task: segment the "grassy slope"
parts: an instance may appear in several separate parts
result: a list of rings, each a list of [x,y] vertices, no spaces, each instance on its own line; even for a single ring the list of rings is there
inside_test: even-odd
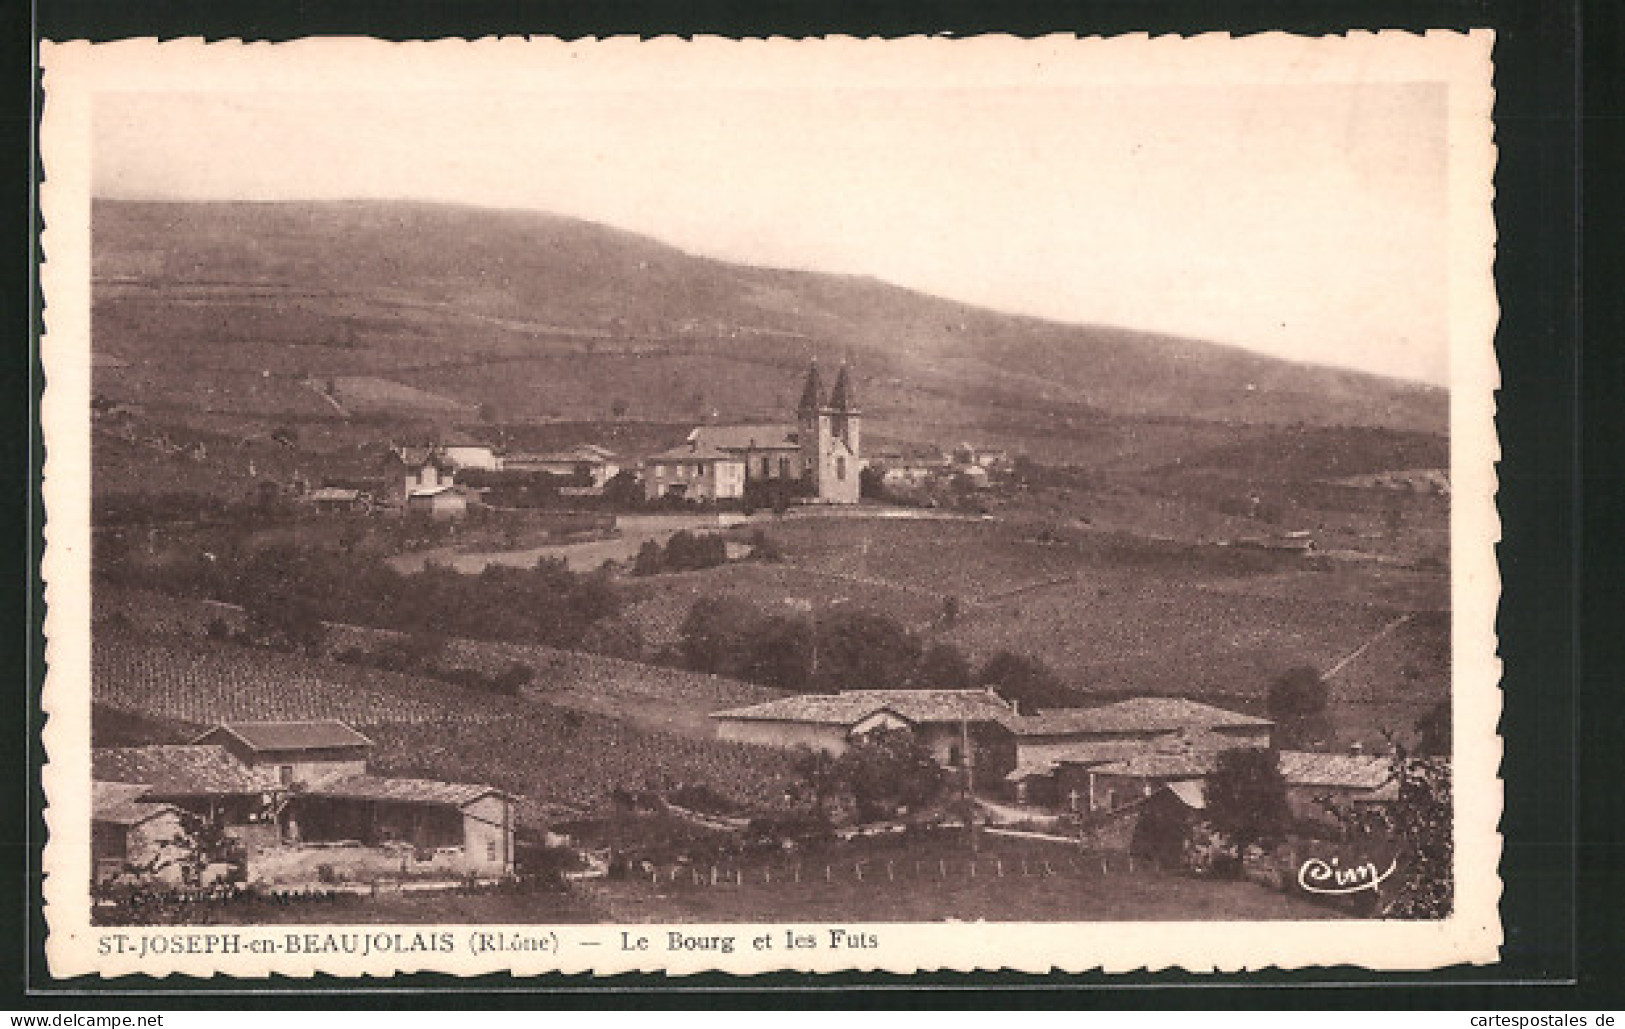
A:
[[[630,233],[554,216],[395,202],[296,204],[157,204],[102,200],[94,211],[97,347],[129,364],[98,369],[98,388],[179,402],[191,396],[262,412],[284,405],[317,416],[321,400],[290,385],[303,376],[379,375],[464,404],[489,403],[518,415],[601,416],[615,394],[638,416],[690,418],[714,405],[731,417],[781,413],[793,399],[796,373],[810,351],[832,359],[856,352],[864,401],[904,422],[1045,435],[1059,422],[1077,429],[1102,412],[1236,421],[1383,424],[1436,431],[1443,427],[1443,393],[1366,376],[1275,361],[1231,348],[1104,327],[1070,326],[990,312],[864,279],[741,266],[698,258]]]

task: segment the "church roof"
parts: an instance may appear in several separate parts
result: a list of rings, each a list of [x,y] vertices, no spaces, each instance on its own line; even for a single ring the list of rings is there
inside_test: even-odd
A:
[[[749,424],[745,425],[707,425],[696,428],[690,438],[702,446],[725,450],[799,450],[799,431],[797,426],[789,424]]]
[[[800,411],[815,411],[822,405],[822,392],[821,381],[816,361],[809,366],[804,388],[799,407]]]
[[[840,367],[835,385],[831,393],[828,408],[841,411],[857,411],[855,392],[851,385],[848,365],[844,363]]]
[[[726,461],[743,462],[738,454],[718,448],[708,443],[696,441],[648,456],[645,463],[720,462]]]

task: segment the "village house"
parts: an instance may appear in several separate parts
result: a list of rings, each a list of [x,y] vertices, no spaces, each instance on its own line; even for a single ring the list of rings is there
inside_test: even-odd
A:
[[[651,502],[666,499],[705,503],[743,498],[745,489],[745,461],[732,453],[692,442],[646,458],[644,464],[645,499]]]
[[[99,748],[93,752],[93,777],[100,783],[125,785],[117,797],[104,786],[110,817],[130,818],[137,812],[125,809],[132,803],[166,806],[208,818],[238,845],[249,882],[292,883],[406,877],[504,877],[514,870],[515,799],[495,787],[373,775],[366,768],[371,741],[340,722],[309,722],[244,722],[216,726],[190,745]],[[110,864],[116,841],[110,820],[102,836]]]
[[[1013,706],[989,689],[963,690],[854,690],[831,694],[802,694],[748,707],[712,713],[720,739],[785,748],[807,747],[837,756],[865,734],[882,729],[908,729],[945,769],[971,769],[976,784],[996,784],[1016,763],[1015,739],[1005,723],[1015,715]]]
[[[468,506],[468,492],[455,483],[455,468],[438,447],[425,448],[402,448],[401,457],[405,466],[403,490],[403,509],[409,514],[422,514],[437,520],[457,519],[466,515]]]
[[[583,486],[599,490],[620,472],[621,467],[614,452],[594,444],[584,444],[561,451],[538,453],[519,452],[507,455],[501,461],[500,470],[509,473],[541,473],[561,477],[578,479]]]

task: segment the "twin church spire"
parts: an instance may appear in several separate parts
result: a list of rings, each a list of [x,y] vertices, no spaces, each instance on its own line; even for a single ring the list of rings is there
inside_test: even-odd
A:
[[[851,381],[848,363],[843,360],[840,366],[834,387],[829,394],[828,403],[824,402],[819,368],[815,357],[810,364],[798,410],[802,415],[814,415],[822,412],[859,413],[854,390]]]

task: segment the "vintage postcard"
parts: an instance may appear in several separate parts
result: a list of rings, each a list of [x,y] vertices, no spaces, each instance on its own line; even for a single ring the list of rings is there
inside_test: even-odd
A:
[[[1230,38],[700,39],[45,43],[42,50],[46,673],[46,949],[52,975],[182,975],[919,970],[1252,970],[1340,965],[1406,970],[1497,961],[1501,939],[1494,388],[1492,37],[1484,31]]]

